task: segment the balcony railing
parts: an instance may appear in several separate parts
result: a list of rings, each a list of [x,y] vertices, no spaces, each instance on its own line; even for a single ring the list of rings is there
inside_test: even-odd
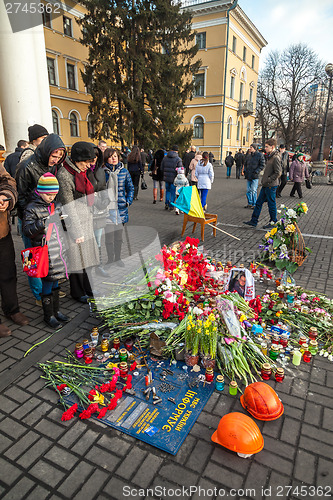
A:
[[[253,112],[253,102],[252,102],[248,100],[244,100],[239,102],[238,115],[242,115],[246,116],[252,114]]]

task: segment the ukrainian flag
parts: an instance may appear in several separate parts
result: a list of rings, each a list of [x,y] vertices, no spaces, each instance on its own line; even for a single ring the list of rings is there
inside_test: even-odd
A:
[[[195,186],[187,186],[181,188],[179,192],[179,197],[173,205],[181,211],[191,216],[200,218],[205,219],[205,217],[197,187]]]

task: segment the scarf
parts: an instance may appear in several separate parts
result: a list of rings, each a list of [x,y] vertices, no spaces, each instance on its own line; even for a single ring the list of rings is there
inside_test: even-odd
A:
[[[75,170],[66,162],[64,162],[63,165],[66,170],[74,176],[75,186],[76,191],[83,194],[87,195],[87,202],[88,206],[92,206],[94,202],[94,188],[92,184],[87,177],[86,172],[81,172],[79,173]]]

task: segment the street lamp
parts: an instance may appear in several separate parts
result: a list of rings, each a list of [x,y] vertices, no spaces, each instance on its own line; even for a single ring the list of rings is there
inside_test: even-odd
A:
[[[317,161],[323,161],[323,157],[324,143],[326,133],[327,125],[327,120],[329,107],[331,90],[332,89],[333,71],[333,64],[331,63],[330,63],[326,65],[325,70],[326,72],[329,77],[329,84],[327,100],[325,113],[321,138],[320,147]]]

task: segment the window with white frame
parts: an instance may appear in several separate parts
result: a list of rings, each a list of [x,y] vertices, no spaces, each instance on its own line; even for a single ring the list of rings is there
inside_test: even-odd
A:
[[[235,77],[232,73],[230,81],[230,98],[234,98],[235,82]]]
[[[70,125],[70,135],[73,137],[77,137],[79,136],[78,117],[76,113],[75,112],[71,112],[69,117]]]
[[[227,123],[227,139],[230,139],[231,137],[232,120],[232,119],[230,116]]]
[[[249,93],[249,101],[252,102],[253,102],[253,88],[250,88]]]
[[[240,139],[241,123],[239,119],[237,125],[236,140],[239,141]]]
[[[95,131],[94,126],[91,115],[89,115],[87,122],[88,136],[89,138],[93,138],[94,134]]]
[[[196,43],[198,47],[198,49],[205,49],[206,47],[206,32],[196,33]]]
[[[241,102],[243,100],[244,90],[244,83],[242,82],[240,82],[240,86],[239,101]]]
[[[47,57],[47,67],[49,84],[52,85],[57,85],[56,78],[55,59],[50,57]]]
[[[55,134],[60,135],[60,129],[59,116],[56,110],[52,110],[52,115],[53,131]]]
[[[72,19],[66,16],[63,16],[63,26],[64,34],[70,37],[72,37]]]
[[[194,121],[194,130],[193,137],[196,139],[203,139],[204,135],[204,121],[202,117],[197,117]]]
[[[194,76],[194,97],[197,97],[204,96],[205,88],[205,74],[203,73],[199,73]]]
[[[72,90],[77,90],[76,79],[76,74],[75,65],[67,62],[67,74],[68,88]]]
[[[246,142],[249,142],[250,138],[250,122],[247,123],[246,136]]]

